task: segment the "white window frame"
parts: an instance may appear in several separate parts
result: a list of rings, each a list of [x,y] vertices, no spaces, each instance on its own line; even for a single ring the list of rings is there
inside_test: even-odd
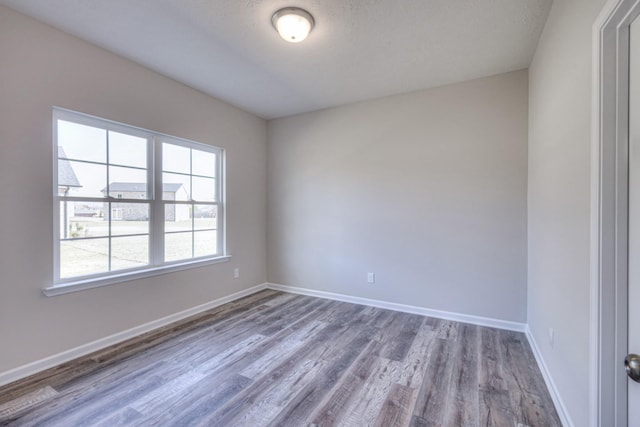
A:
[[[53,107],[53,243],[53,284],[43,289],[44,295],[51,296],[132,280],[228,261],[231,256],[227,253],[226,236],[225,151],[221,148],[120,123],[57,107]],[[58,156],[57,127],[58,119],[107,130],[141,137],[147,139],[147,181],[149,198],[145,200],[149,207],[149,264],[141,267],[67,278],[60,278],[60,243],[62,238],[60,234],[60,201],[140,203],[140,199],[130,199],[111,197],[107,191],[106,197],[60,196],[58,190]],[[192,200],[180,202],[191,206],[204,204],[217,206],[217,242],[218,254],[169,262],[164,262],[164,221],[165,203],[170,201],[163,200],[162,143],[167,143],[216,154],[216,170],[215,175],[217,200],[207,202]]]

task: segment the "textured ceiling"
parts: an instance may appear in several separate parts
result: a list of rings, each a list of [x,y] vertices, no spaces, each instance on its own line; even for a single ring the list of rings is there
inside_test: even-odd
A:
[[[528,67],[553,0],[0,0],[5,5],[114,52],[197,89],[264,118],[275,118],[395,94],[428,88]],[[316,25],[306,42],[297,44],[288,43],[279,38],[269,21],[273,12],[286,5],[306,8],[315,17]]]

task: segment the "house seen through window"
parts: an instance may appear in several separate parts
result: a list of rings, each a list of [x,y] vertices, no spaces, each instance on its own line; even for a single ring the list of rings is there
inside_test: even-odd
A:
[[[80,279],[102,278],[117,273],[166,267],[172,265],[224,256],[222,213],[222,149],[60,109],[54,109],[54,152],[57,159],[54,176],[56,224],[60,224],[55,231],[55,283],[62,283]]]

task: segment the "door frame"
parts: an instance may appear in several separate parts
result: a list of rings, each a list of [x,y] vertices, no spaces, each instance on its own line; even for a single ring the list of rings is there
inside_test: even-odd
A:
[[[631,23],[640,13],[640,0],[609,0],[593,26],[592,158],[591,191],[590,352],[590,418],[592,427],[627,427],[627,378],[623,369],[623,361],[627,352],[628,290],[627,275],[628,215],[628,125],[629,29]]]

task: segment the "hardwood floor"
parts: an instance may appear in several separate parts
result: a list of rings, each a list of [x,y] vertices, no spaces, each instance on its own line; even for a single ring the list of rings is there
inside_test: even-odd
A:
[[[31,426],[333,426],[561,426],[524,334],[339,302],[266,290],[162,329],[0,388],[0,425]]]

